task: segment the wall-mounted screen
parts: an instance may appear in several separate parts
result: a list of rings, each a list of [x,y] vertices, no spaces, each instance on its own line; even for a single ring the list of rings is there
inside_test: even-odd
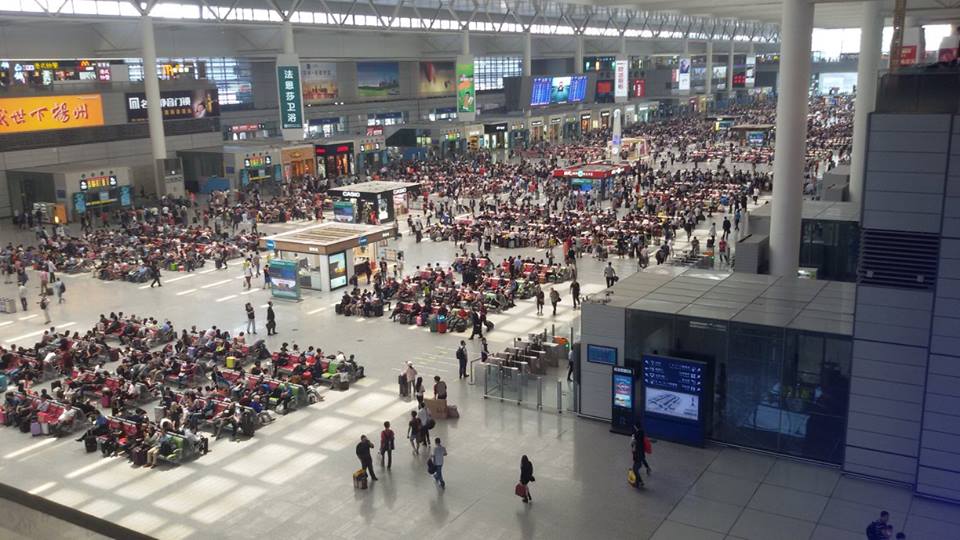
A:
[[[617,365],[617,348],[589,344],[587,346],[587,361],[593,363],[612,365]]]
[[[531,106],[542,106],[554,104],[577,103],[583,102],[586,96],[587,82],[587,76],[566,76],[562,77],[537,77],[533,79],[531,93]]]

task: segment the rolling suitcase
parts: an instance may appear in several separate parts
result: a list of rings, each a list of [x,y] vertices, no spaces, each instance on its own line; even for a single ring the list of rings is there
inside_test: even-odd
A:
[[[409,385],[407,382],[405,375],[401,373],[398,377],[399,393],[401,397],[407,397],[409,394]]]
[[[42,430],[42,426],[38,421],[34,421],[30,423],[30,429],[31,435],[35,437],[43,434]]]

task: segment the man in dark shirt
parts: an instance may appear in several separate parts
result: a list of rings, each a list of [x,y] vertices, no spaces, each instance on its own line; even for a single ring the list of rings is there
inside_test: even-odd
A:
[[[374,447],[373,443],[363,434],[360,441],[356,447],[356,452],[361,464],[361,469],[368,473],[372,481],[377,481],[378,479],[374,472],[371,451]]]

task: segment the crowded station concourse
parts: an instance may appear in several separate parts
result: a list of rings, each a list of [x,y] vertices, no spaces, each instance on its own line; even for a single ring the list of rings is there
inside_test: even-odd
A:
[[[829,235],[800,219],[802,207],[826,199],[843,171],[847,205],[863,199],[863,93],[877,93],[877,69],[810,81],[810,47],[838,48],[830,29],[863,28],[860,52],[878,66],[884,6],[859,12],[793,0],[708,17],[685,0],[676,5],[691,28],[662,11],[623,19],[619,10],[579,5],[573,27],[564,2],[554,2],[541,14],[517,8],[476,7],[509,24],[486,24],[455,3],[441,9],[373,3],[345,8],[303,2],[257,6],[138,4],[96,2],[93,11],[69,0],[50,18],[22,5],[0,6],[0,20],[28,18],[30,25],[5,27],[0,83],[0,348],[0,538],[290,538],[417,537],[740,539],[948,538],[960,521],[950,487],[912,476],[895,458],[873,471],[857,460],[876,447],[911,453],[897,442],[831,426],[870,423],[851,395],[851,377],[878,370],[867,353],[848,354],[807,334],[773,349],[763,345],[773,332],[741,333],[748,317],[786,333],[797,302],[815,314],[821,298],[854,285],[799,280],[801,244],[829,245]],[[900,47],[931,48],[945,19],[932,8],[904,23]],[[717,323],[746,294],[755,294],[754,306]],[[109,50],[72,30],[97,25]],[[766,246],[761,273],[744,269],[758,245]],[[752,225],[751,212],[768,206],[769,231]],[[56,36],[40,51],[24,27]],[[829,305],[848,323],[846,296]],[[826,437],[839,453],[815,454]],[[811,363],[814,348],[833,362]],[[294,249],[289,238],[314,240]]]

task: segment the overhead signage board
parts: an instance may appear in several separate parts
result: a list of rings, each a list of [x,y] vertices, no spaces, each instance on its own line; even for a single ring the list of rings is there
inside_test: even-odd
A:
[[[101,97],[98,93],[87,95],[66,95],[10,98],[0,99],[0,134],[4,134],[101,126],[104,125],[103,106]]]
[[[642,359],[643,401],[643,407],[647,431],[651,436],[688,444],[702,445],[704,441],[705,427],[705,406],[712,394],[708,366],[707,362],[653,355],[644,355]]]
[[[161,104],[162,116],[164,120],[176,120],[195,119],[219,116],[220,112],[217,88],[177,91],[161,91]],[[127,122],[142,122],[148,120],[148,105],[145,92],[125,93]]]
[[[301,140],[305,139],[304,118],[299,59],[297,55],[283,54],[277,56],[277,69],[278,91],[281,130],[284,141]]]
[[[691,61],[690,57],[681,57],[679,61],[678,78],[677,77],[678,85],[678,89],[681,94],[689,94],[691,82]]]
[[[616,102],[627,102],[629,81],[628,73],[629,75],[628,62],[626,59],[617,59],[615,63],[614,79],[615,83],[615,92],[614,94]]]

